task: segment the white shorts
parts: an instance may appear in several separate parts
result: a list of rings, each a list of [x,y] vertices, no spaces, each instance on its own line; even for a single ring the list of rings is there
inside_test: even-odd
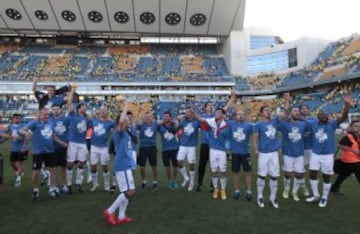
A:
[[[120,192],[124,192],[135,189],[135,184],[134,182],[132,170],[127,170],[125,171],[120,171],[116,172],[116,179],[118,186]]]
[[[259,153],[258,162],[258,175],[262,177],[267,177],[265,176],[270,175],[272,177],[279,177],[280,175],[279,160],[278,153],[276,150],[275,152],[265,153]]]
[[[334,158],[333,154],[319,155],[313,152],[310,159],[309,170],[319,171],[321,168],[321,171],[323,174],[330,175],[334,174],[333,168],[334,164]]]
[[[186,159],[184,158],[187,158],[189,164],[195,164],[196,162],[196,147],[182,146],[180,146],[178,151],[177,158],[178,161],[182,161]]]
[[[310,149],[306,150],[304,150],[304,162],[305,166],[309,165],[310,160],[312,152],[312,150]]]
[[[218,171],[222,172],[226,172],[227,166],[227,161],[226,152],[214,149],[210,149],[209,155],[210,159],[210,164],[211,172],[213,172],[213,173]]]
[[[137,152],[136,151],[132,151],[132,156],[135,163],[135,168],[133,169],[136,169],[137,161]]]
[[[88,152],[86,144],[74,143],[75,142],[70,142],[68,143],[67,156],[67,162],[71,162],[71,163],[75,161],[84,162],[87,160]]]
[[[304,156],[295,157],[291,157],[286,155],[284,155],[283,160],[283,170],[286,172],[305,173],[304,162]]]
[[[92,145],[91,144],[90,159],[90,164],[93,165],[97,165],[100,160],[101,165],[108,165],[109,159],[108,147],[100,147]]]

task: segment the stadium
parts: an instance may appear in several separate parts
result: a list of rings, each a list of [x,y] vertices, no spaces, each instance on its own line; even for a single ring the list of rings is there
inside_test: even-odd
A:
[[[0,5],[0,93],[1,127],[6,128],[14,114],[21,114],[25,122],[37,118],[40,110],[33,89],[33,81],[37,80],[37,89],[44,91],[49,84],[58,88],[72,84],[78,85],[76,105],[84,102],[87,114],[92,115],[104,107],[113,119],[124,106],[124,101],[129,102],[129,109],[137,116],[139,104],[147,112],[151,112],[156,120],[161,120],[164,112],[169,111],[174,117],[183,114],[190,107],[200,114],[207,102],[211,101],[215,108],[225,106],[233,89],[237,100],[227,113],[229,117],[234,116],[237,110],[244,110],[250,123],[258,121],[260,106],[268,105],[275,116],[284,108],[283,94],[291,93],[293,106],[304,104],[308,106],[313,117],[324,111],[334,119],[342,112],[344,104],[343,96],[349,92],[352,98],[345,127],[353,120],[359,118],[360,76],[360,35],[353,33],[335,41],[309,37],[305,37],[285,43],[280,35],[275,35],[266,28],[244,28],[247,0],[106,0],[100,1],[78,0],[1,0]],[[46,188],[41,188],[42,193],[40,201],[35,204],[31,202],[31,159],[26,161],[23,185],[19,188],[13,187],[13,174],[8,157],[10,151],[8,141],[0,145],[3,162],[4,184],[0,186],[1,210],[0,233],[190,233],[238,233],[242,231],[253,233],[340,233],[358,233],[357,210],[359,187],[355,177],[350,177],[342,186],[345,196],[330,195],[330,203],[324,210],[306,203],[303,196],[299,203],[280,198],[281,209],[271,209],[267,203],[264,209],[259,209],[254,201],[232,199],[233,188],[230,161],[228,165],[228,199],[224,201],[213,200],[209,192],[189,192],[180,188],[175,191],[166,188],[165,171],[159,160],[159,190],[155,191],[149,188],[140,191],[139,171],[135,171],[136,196],[131,202],[128,214],[135,219],[132,223],[109,228],[102,216],[103,210],[115,199],[115,195],[100,190],[92,193],[85,184],[83,194],[64,195],[55,200],[46,197]],[[253,157],[253,194],[256,190],[256,156]],[[208,168],[203,181],[211,181]],[[337,139],[345,130],[339,128]],[[279,193],[283,190],[281,179]],[[160,135],[157,143],[160,149]]]

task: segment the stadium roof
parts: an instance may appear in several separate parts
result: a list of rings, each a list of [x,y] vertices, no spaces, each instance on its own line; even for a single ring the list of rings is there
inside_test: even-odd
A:
[[[188,35],[203,36],[227,36],[232,30],[242,30],[244,18],[245,6],[245,0],[0,0],[0,34],[46,34],[69,35],[81,33],[92,33],[133,35],[137,36],[152,35],[160,36],[173,35],[177,35],[184,36]]]

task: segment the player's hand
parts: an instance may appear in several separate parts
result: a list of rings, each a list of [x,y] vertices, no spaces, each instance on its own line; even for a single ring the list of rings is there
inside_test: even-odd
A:
[[[351,100],[352,100],[351,95],[351,93],[348,93],[344,95],[344,102],[350,104]]]
[[[71,86],[71,90],[77,91],[75,90],[78,88],[78,84],[76,83],[72,83]]]
[[[39,79],[37,78],[39,77],[34,77],[33,82],[36,83],[37,83]]]
[[[255,150],[255,156],[259,157],[257,156],[259,156],[259,151],[257,150]]]

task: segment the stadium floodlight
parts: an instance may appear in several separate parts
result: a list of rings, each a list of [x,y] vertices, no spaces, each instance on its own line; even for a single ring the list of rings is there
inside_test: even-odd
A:
[[[161,37],[160,39],[160,43],[166,43],[170,44],[172,43],[176,44],[174,43],[179,43],[179,38],[177,37]]]
[[[202,44],[217,44],[218,42],[218,38],[214,37],[200,37],[199,39],[199,43]]]
[[[158,37],[141,37],[140,40],[141,43],[158,43],[160,42],[160,38]]]
[[[195,44],[199,43],[199,38],[197,37],[180,37],[179,42],[182,44]]]

